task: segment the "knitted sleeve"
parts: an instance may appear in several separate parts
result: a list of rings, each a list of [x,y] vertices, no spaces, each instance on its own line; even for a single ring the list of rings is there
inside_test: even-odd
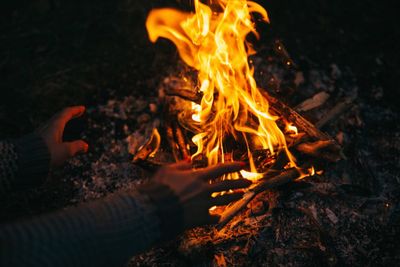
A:
[[[21,190],[33,187],[42,184],[47,176],[50,160],[50,156],[46,145],[40,136],[32,134],[17,140],[4,141],[0,141],[0,194],[16,190]]]
[[[139,190],[117,193],[108,198],[22,222],[0,226],[0,266],[116,266],[124,266],[131,257],[155,244],[155,242],[172,237],[181,231],[182,212],[179,208],[179,201],[169,188],[160,184],[143,187]],[[166,231],[166,225],[174,225]]]

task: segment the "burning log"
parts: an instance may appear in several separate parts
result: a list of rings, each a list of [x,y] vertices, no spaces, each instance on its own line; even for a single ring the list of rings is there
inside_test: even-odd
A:
[[[334,140],[330,136],[325,133],[321,131],[314,125],[294,110],[282,102],[266,93],[262,95],[264,95],[270,104],[270,108],[277,114],[283,117],[294,124],[301,131],[306,133],[308,137],[312,138],[315,140]]]
[[[177,162],[182,159],[181,158],[179,149],[179,145],[177,144],[175,140],[174,133],[175,132],[173,126],[171,122],[167,122],[165,126],[165,128],[167,140],[171,148],[173,156],[176,162]]]
[[[161,139],[160,135],[157,129],[158,128],[154,128],[152,134],[149,139],[138,151],[135,155],[133,159],[133,162],[145,161],[149,159],[149,157],[153,156],[158,150],[160,145]]]
[[[138,165],[147,170],[154,171],[156,171],[160,166],[161,168],[162,164],[163,163],[155,161],[151,159],[157,152],[160,146],[161,140],[161,138],[157,128],[154,128],[152,134],[149,139],[138,151],[135,155],[132,162]]]
[[[261,181],[252,188],[244,195],[242,199],[236,202],[227,208],[223,213],[220,218],[217,228],[220,229],[222,228],[249,203],[253,200],[256,195],[264,191],[273,189],[293,181],[300,178],[303,174],[309,171],[300,171],[301,169],[296,168],[292,168],[282,172],[280,174],[270,178],[270,174],[267,173],[261,180]]]
[[[303,112],[311,110],[316,108],[322,105],[329,99],[330,95],[324,91],[322,91],[318,93],[307,99],[295,107],[294,109],[299,112]]]
[[[133,159],[133,163],[141,166],[146,169],[153,171],[157,170],[157,169],[164,164],[162,162],[158,162],[152,159],[159,149],[161,142],[161,138],[158,131],[155,127],[152,133],[147,142],[139,148]],[[170,148],[171,148],[174,159],[176,162],[190,157],[188,151],[187,146],[183,132],[178,123],[167,120],[165,124],[165,128],[166,138]]]
[[[179,148],[183,159],[187,159],[190,158],[189,152],[187,148],[187,143],[185,139],[185,137],[181,128],[178,123],[175,122],[174,124],[175,134],[177,142]]]

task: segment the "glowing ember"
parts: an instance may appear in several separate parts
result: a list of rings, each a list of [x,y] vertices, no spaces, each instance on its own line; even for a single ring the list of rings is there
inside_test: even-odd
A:
[[[258,173],[254,172],[250,172],[243,170],[240,171],[240,172],[242,176],[243,177],[247,179],[252,181],[256,181],[262,178],[263,178],[263,174]]]
[[[298,134],[298,130],[297,127],[292,124],[288,123],[286,126],[286,132],[287,132],[295,136],[299,135]]]
[[[213,9],[198,0],[194,0],[195,13],[187,13],[172,9],[158,9],[152,10],[148,17],[146,25],[151,42],[155,42],[161,37],[171,40],[176,46],[183,61],[198,71],[198,88],[203,94],[200,105],[192,103],[192,123],[200,126],[201,131],[195,134],[192,140],[197,145],[197,152],[192,156],[205,155],[210,166],[226,160],[224,155],[229,152],[225,142],[228,137],[246,144],[250,163],[250,172],[242,172],[243,176],[255,180],[261,177],[257,172],[252,156],[251,151],[265,149],[273,155],[279,151],[284,150],[287,154],[290,161],[290,167],[295,166],[295,160],[288,150],[284,135],[276,123],[277,117],[269,113],[269,104],[260,91],[253,76],[254,71],[248,60],[248,56],[254,54],[253,46],[245,39],[250,33],[258,37],[252,15],[258,16],[265,22],[269,22],[266,10],[255,2],[243,0],[219,0],[213,1]],[[298,132],[293,125],[291,131]],[[237,174],[230,178],[237,178]]]
[[[301,175],[295,180],[298,181],[299,181],[307,177],[314,176],[316,173],[315,169],[313,166],[305,170],[299,169],[297,170],[299,170]]]

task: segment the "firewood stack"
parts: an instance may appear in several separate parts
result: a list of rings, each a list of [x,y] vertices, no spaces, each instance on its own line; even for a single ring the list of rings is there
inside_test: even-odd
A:
[[[279,117],[278,123],[288,122],[298,128],[298,134],[286,134],[286,141],[291,152],[296,155],[298,168],[285,168],[289,160],[284,152],[276,155],[270,155],[269,151],[256,151],[252,152],[258,170],[265,175],[253,185],[241,200],[225,208],[221,215],[219,226],[220,230],[224,226],[252,200],[260,193],[265,191],[270,190],[304,177],[314,175],[316,171],[323,170],[327,163],[335,162],[344,157],[338,143],[326,133],[322,132],[319,128],[342,113],[352,101],[352,99],[340,103],[329,112],[321,120],[314,124],[310,122],[297,112],[276,98],[263,91],[264,95],[270,104],[270,109],[273,114]],[[170,152],[175,162],[191,157],[191,152],[195,151],[195,146],[191,141],[191,136],[199,130],[186,123],[191,117],[191,102],[199,103],[202,96],[201,92],[195,91],[194,83],[187,79],[182,79],[176,76],[165,78],[160,87],[159,100],[162,112],[163,123],[159,131],[155,129],[152,135],[136,154],[132,162],[152,171],[156,171],[160,167],[169,163],[157,160],[157,153],[161,150]],[[313,97],[300,104],[298,110],[306,109],[310,106],[314,107],[322,104],[319,97]],[[201,156],[193,159],[194,168],[206,167],[207,163],[206,158]],[[230,160],[247,160],[245,150],[240,157],[233,155]]]

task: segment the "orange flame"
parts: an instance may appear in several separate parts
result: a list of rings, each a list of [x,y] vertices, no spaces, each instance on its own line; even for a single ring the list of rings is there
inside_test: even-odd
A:
[[[253,76],[254,70],[249,63],[248,56],[254,54],[253,46],[245,39],[249,34],[253,34],[258,38],[252,14],[257,14],[265,22],[269,22],[268,14],[264,8],[255,2],[243,0],[216,0],[212,3],[219,7],[217,11],[198,0],[194,0],[195,13],[188,13],[168,8],[152,10],[149,15],[146,24],[151,42],[155,42],[161,37],[171,40],[176,46],[183,61],[198,71],[198,89],[203,93],[203,97],[199,105],[193,103],[192,108],[193,115],[192,120],[197,125],[201,125],[201,131],[194,135],[192,141],[197,145],[197,151],[192,157],[202,154],[207,156],[209,166],[224,161],[226,150],[224,143],[226,136],[232,136],[236,140],[242,139],[246,142],[250,162],[251,172],[245,172],[241,174],[256,178],[256,168],[251,155],[252,149],[267,149],[273,154],[281,150],[285,150],[290,160],[290,166],[295,166],[295,160],[287,148],[285,136],[276,124],[277,117],[269,113],[269,104],[260,91]]]
[[[291,134],[295,136],[299,135],[298,134],[298,130],[297,127],[290,123],[287,123],[286,126],[286,132]]]

